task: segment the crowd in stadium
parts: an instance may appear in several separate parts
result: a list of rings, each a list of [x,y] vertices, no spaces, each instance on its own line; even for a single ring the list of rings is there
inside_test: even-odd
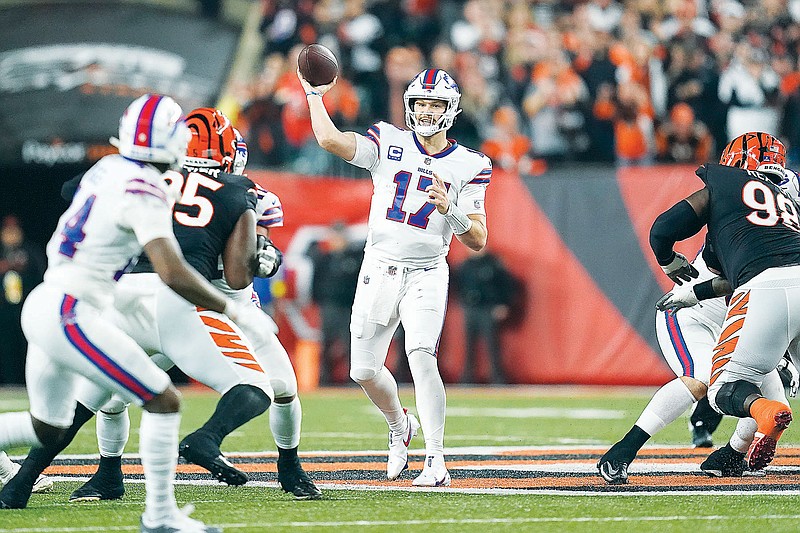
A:
[[[264,0],[260,29],[264,44],[263,68],[250,83],[236,87],[241,124],[246,133],[254,166],[279,165],[304,173],[330,172],[332,160],[319,153],[314,143],[302,89],[295,78],[295,59],[302,45],[317,41],[330,47],[339,59],[342,75],[325,102],[340,125],[365,129],[379,116],[403,126],[402,92],[412,76],[427,66],[450,71],[460,85],[462,111],[451,134],[467,145],[479,147],[501,167],[531,174],[541,173],[548,163],[563,161],[613,161],[620,165],[671,162],[699,163],[711,158],[731,138],[759,124],[762,130],[781,134],[790,146],[790,161],[798,161],[800,129],[792,119],[800,107],[800,72],[797,53],[800,40],[800,2],[793,0],[739,1],[735,0],[628,0],[551,1],[527,0],[419,0],[403,2],[385,0]]]

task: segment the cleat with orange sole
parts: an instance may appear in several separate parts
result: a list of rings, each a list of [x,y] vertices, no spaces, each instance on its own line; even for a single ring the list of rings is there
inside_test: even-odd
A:
[[[752,404],[749,411],[758,424],[758,428],[746,458],[750,470],[760,470],[768,466],[774,457],[778,441],[784,431],[792,421],[792,410],[782,402],[760,398]]]

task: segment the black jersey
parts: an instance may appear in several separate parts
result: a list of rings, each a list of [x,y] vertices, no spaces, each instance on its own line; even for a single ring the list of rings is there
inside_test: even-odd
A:
[[[800,264],[800,221],[798,217],[798,207],[790,197],[764,175],[756,172],[714,164],[707,164],[699,168],[696,173],[705,183],[710,193],[709,209],[707,219],[709,240],[725,275],[734,288],[740,286],[768,268]]]
[[[218,267],[220,258],[229,237],[242,214],[249,209],[255,210],[257,200],[255,188],[255,184],[246,177],[222,172],[216,169],[206,169],[184,168],[180,174],[184,180],[181,189],[182,194],[174,209],[173,218],[173,229],[180,247],[188,263],[208,280],[221,278],[221,272]],[[144,253],[133,272],[152,272],[152,268]]]

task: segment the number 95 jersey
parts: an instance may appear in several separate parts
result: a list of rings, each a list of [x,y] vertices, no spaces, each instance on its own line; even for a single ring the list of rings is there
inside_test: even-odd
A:
[[[708,217],[708,230],[713,249],[721,265],[726,278],[737,288],[768,268],[800,264],[800,223],[797,204],[777,185],[770,181],[765,174],[716,164],[706,164],[695,172],[705,182],[710,194]]]
[[[378,158],[370,168],[374,187],[371,203],[366,255],[379,259],[404,262],[415,267],[424,267],[436,263],[447,254],[453,233],[446,221],[429,199],[425,189],[431,185],[434,172],[445,183],[450,201],[455,203],[467,214],[485,214],[485,192],[492,174],[491,160],[483,154],[460,145],[451,139],[449,148],[434,154],[427,153],[413,132],[397,128],[385,122],[379,122],[368,129],[366,137],[378,147]]]

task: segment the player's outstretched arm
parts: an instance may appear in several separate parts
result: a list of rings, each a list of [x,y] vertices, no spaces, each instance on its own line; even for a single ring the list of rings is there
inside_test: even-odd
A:
[[[667,276],[679,285],[698,276],[698,272],[686,259],[682,254],[676,253],[673,249],[675,243],[688,238],[699,232],[705,224],[709,195],[708,190],[704,188],[676,204],[656,218],[650,230],[650,245],[659,264]]]
[[[325,150],[348,161],[352,160],[356,153],[356,140],[354,132],[342,132],[335,126],[326,109],[322,97],[336,84],[338,77],[328,84],[314,87],[304,79],[298,68],[297,75],[305,91],[309,108],[313,132],[318,143]]]
[[[240,217],[229,237],[222,255],[225,278],[229,286],[233,289],[242,289],[252,283],[256,265],[256,229],[257,217],[253,209],[247,209]]]

